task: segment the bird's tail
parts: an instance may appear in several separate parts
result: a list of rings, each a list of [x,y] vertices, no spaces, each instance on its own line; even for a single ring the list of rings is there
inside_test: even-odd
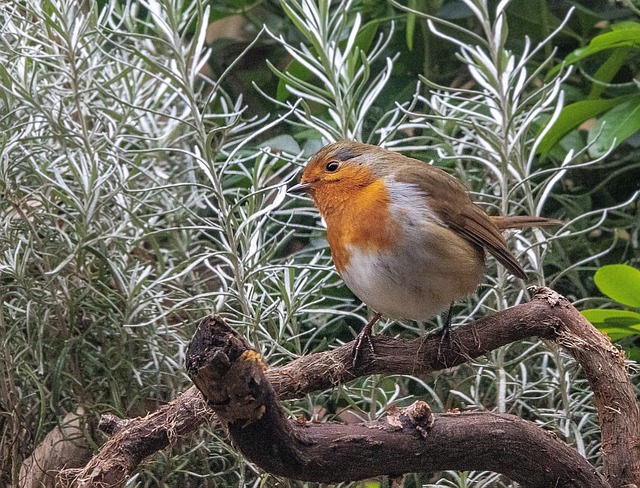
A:
[[[563,221],[556,219],[532,216],[490,216],[491,220],[500,230],[513,229],[518,229],[534,227],[538,227],[564,224]]]

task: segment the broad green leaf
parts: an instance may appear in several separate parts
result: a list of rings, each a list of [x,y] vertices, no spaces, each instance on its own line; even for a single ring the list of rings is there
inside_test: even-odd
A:
[[[613,342],[623,338],[640,334],[640,314],[631,311],[621,310],[599,309],[590,309],[582,311],[582,314],[600,331],[607,334]]]
[[[612,327],[597,326],[598,330],[608,336],[612,342],[614,342],[624,338],[634,336],[639,333],[627,329]]]
[[[603,326],[628,328],[634,326],[640,326],[640,314],[629,310],[605,309],[588,309],[581,312],[586,319],[593,324],[597,326],[601,325]]]
[[[640,348],[638,347],[633,347],[629,348],[625,348],[625,352],[628,358],[636,362],[640,362]]]
[[[363,51],[367,52],[371,46],[372,43],[378,30],[378,26],[386,19],[376,19],[366,23],[367,24],[361,27],[358,33],[355,41],[355,45]]]
[[[584,137],[578,130],[573,130],[561,139],[547,154],[558,160],[564,160],[570,150],[576,153],[584,148],[586,136]],[[577,200],[587,200],[586,205],[591,206],[591,199],[578,198]]]
[[[639,22],[627,21],[622,21],[611,25],[610,27],[612,31],[620,30],[633,29],[640,30],[640,24]]]
[[[640,96],[636,96],[620,104],[608,111],[599,118],[597,122],[590,130],[588,136],[588,141],[591,145],[589,149],[589,153],[591,157],[596,158],[601,156],[607,152],[610,148],[614,148],[621,144],[624,140],[640,129]]]
[[[629,100],[629,96],[612,99],[604,99],[584,100],[568,105],[564,108],[552,127],[547,133],[537,148],[538,154],[548,154],[555,144],[571,131],[577,127],[583,122],[620,104],[625,100]],[[634,100],[638,97],[633,96]]]
[[[619,29],[604,33],[593,38],[585,49],[587,50],[587,56],[605,49],[607,49],[621,45],[636,45],[640,40],[640,29],[635,28],[631,29],[628,28],[624,29]]]
[[[604,266],[598,269],[594,276],[595,283],[601,292],[607,296],[620,303],[631,307],[640,308],[640,271],[630,266],[622,264]]]
[[[269,147],[274,148],[279,151],[283,151],[292,154],[296,154],[300,153],[301,149],[297,141],[291,135],[287,134],[281,134],[267,140],[259,144],[260,147]]]
[[[293,60],[285,67],[284,72],[302,81],[309,81],[312,77],[312,73],[303,65],[298,60]],[[276,95],[276,99],[281,102],[284,102],[289,96],[289,91],[287,88],[287,82],[281,77],[280,77],[277,88]]]

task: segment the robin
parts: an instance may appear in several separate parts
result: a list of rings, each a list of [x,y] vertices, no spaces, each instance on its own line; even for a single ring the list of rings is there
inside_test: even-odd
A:
[[[336,269],[350,290],[376,313],[359,335],[354,346],[354,364],[364,338],[368,341],[374,324],[381,317],[424,321],[444,311],[454,302],[473,292],[483,278],[486,250],[490,253],[516,277],[522,279],[527,277],[524,270],[509,250],[500,230],[555,224],[557,220],[530,216],[490,217],[472,201],[463,185],[456,179],[441,169],[377,146],[349,141],[342,141],[326,145],[308,162],[297,185],[291,188],[291,192],[308,192],[326,222],[327,238]]]

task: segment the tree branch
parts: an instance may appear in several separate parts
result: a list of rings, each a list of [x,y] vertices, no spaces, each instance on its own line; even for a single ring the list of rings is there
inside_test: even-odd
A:
[[[213,318],[202,322],[187,352],[187,372],[227,428],[234,443],[246,457],[266,471],[277,475],[300,480],[328,483],[363,479],[385,474],[396,476],[409,472],[432,472],[446,469],[469,470],[489,470],[501,473],[526,486],[536,487],[567,486],[582,488],[608,488],[606,481],[575,450],[535,425],[514,416],[479,412],[433,415],[425,402],[418,402],[408,408],[394,411],[384,419],[353,425],[288,421],[285,417],[272,386],[265,377],[266,364],[236,332],[219,319]]]
[[[508,343],[534,336],[555,341],[563,347],[581,364],[593,390],[602,431],[604,473],[613,486],[640,484],[640,414],[634,391],[627,373],[622,353],[586,321],[568,301],[549,289],[543,288],[537,290],[532,301],[458,327],[451,332],[451,343],[444,343],[439,356],[440,335],[434,334],[409,341],[374,335],[372,340],[376,353],[374,358],[365,348],[358,369],[351,366],[351,343],[332,350],[302,357],[284,366],[268,370],[265,374],[280,399],[296,398],[316,390],[330,388],[360,376],[374,373],[395,374],[422,374],[463,363]],[[169,404],[144,418],[132,420],[104,445],[91,461],[77,476],[87,486],[93,486],[92,481],[120,479],[122,483],[131,475],[142,458],[166,447],[173,438],[190,434],[211,417],[202,413],[208,410],[199,392],[193,386]],[[116,478],[110,474],[115,471],[121,473]],[[116,463],[110,462],[115,456],[120,460]],[[131,452],[144,454],[132,456]]]

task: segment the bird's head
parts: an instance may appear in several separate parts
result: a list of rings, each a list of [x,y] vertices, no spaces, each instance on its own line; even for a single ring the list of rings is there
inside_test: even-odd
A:
[[[348,141],[340,141],[326,146],[313,156],[305,167],[300,178],[300,183],[290,188],[290,192],[306,192],[310,194],[323,215],[332,207],[339,203],[344,202],[359,195],[362,196],[362,191],[371,185],[379,181],[385,172],[381,164],[390,152],[377,146]]]

